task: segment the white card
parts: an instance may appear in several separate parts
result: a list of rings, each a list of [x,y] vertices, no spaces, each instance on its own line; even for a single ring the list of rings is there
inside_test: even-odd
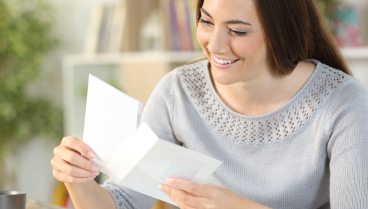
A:
[[[222,163],[222,162],[202,154],[175,144],[159,139],[149,127],[146,123],[142,123],[135,133],[130,137],[116,150],[105,168],[106,174],[116,183],[128,188],[174,205],[176,205],[167,195],[158,189],[159,184],[165,183],[165,178],[172,177],[187,180],[203,185],[208,178]]]
[[[143,123],[138,128],[142,107],[142,103],[118,90],[90,74],[89,79],[83,141],[95,152],[96,156],[92,161],[98,166],[100,171],[107,174],[114,182],[128,188],[166,202],[176,205],[165,193],[161,192],[158,188],[160,184],[165,183],[165,179],[169,177],[179,178],[200,184],[204,184],[206,180],[223,162],[169,142],[164,140],[159,139],[147,124]]]
[[[104,172],[104,167],[117,147],[123,143],[138,127],[142,110],[142,103],[139,101],[127,95],[96,77],[90,74],[89,77],[84,129],[83,140],[94,152],[96,156],[92,161],[98,166],[100,171]]]

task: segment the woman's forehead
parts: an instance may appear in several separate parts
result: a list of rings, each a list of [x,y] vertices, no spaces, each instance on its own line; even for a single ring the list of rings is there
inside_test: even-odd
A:
[[[204,0],[202,8],[206,11],[212,16],[215,21],[221,21],[236,20],[240,20],[248,22],[254,25],[258,25],[258,18],[256,8],[253,0]]]

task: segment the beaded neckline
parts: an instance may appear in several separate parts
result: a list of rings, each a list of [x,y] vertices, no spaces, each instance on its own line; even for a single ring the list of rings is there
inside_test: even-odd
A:
[[[341,71],[332,68],[314,59],[308,59],[304,60],[316,63],[316,68],[308,80],[293,98],[279,108],[268,113],[256,116],[249,116],[240,114],[227,107],[219,97],[213,86],[209,73],[208,64],[210,60],[205,60],[200,62],[180,67],[178,69],[180,79],[187,94],[201,116],[211,128],[224,137],[229,139],[237,143],[255,145],[272,144],[281,142],[297,131],[309,121],[325,100],[326,96],[345,80],[346,74]]]

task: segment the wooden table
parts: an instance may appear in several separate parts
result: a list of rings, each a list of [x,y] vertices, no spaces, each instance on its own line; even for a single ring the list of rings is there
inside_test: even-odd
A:
[[[49,203],[36,200],[30,199],[28,199],[26,203],[26,209],[65,209],[64,207],[60,207],[55,205],[53,205]]]

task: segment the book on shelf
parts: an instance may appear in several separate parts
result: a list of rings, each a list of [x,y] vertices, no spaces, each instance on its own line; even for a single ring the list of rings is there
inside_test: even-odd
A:
[[[181,48],[185,51],[189,51],[193,50],[193,44],[191,34],[190,19],[188,9],[188,1],[184,0],[176,0],[175,3],[175,8],[177,12],[177,16],[179,32],[180,38]]]
[[[196,39],[196,22],[195,18],[196,14],[196,0],[162,0],[161,4],[164,9],[164,19],[167,19],[165,29],[169,31],[167,34],[169,42],[166,42],[168,50],[181,51],[193,51],[202,50]]]
[[[91,13],[86,36],[84,48],[84,53],[89,54],[102,53],[117,52],[121,51],[123,36],[124,36],[126,17],[126,4],[125,0],[121,0],[113,3],[96,3],[93,7]]]
[[[108,47],[108,51],[111,52],[120,52],[121,50],[122,42],[124,34],[125,23],[126,15],[126,7],[125,2],[121,2],[115,6],[114,11],[111,28],[110,32],[111,31],[109,39]]]
[[[99,35],[99,39],[97,52],[101,53],[106,52],[108,52],[107,49],[108,44],[109,40],[109,34],[110,34],[112,18],[114,9],[113,5],[105,4],[107,5],[104,5],[103,15],[101,27]]]
[[[190,20],[191,34],[193,38],[194,48],[195,51],[202,51],[202,47],[201,46],[198,42],[196,36],[198,35],[196,34],[197,32],[196,15],[197,1],[198,0],[188,0],[188,8]]]
[[[98,42],[101,25],[101,20],[103,15],[103,11],[104,9],[102,4],[98,3],[96,3],[93,7],[92,11],[91,12],[90,19],[88,24],[87,33],[84,46],[84,53],[85,53],[89,54],[97,52]]]
[[[170,29],[169,38],[168,38],[171,42],[170,50],[180,50],[180,38],[178,32],[177,16],[174,1],[170,0],[169,0],[168,4],[169,14],[169,18],[168,18],[170,22],[169,29]]]
[[[52,199],[52,204],[60,206],[67,208],[74,208],[71,198],[64,184],[65,183],[59,182],[58,181],[54,189]]]

